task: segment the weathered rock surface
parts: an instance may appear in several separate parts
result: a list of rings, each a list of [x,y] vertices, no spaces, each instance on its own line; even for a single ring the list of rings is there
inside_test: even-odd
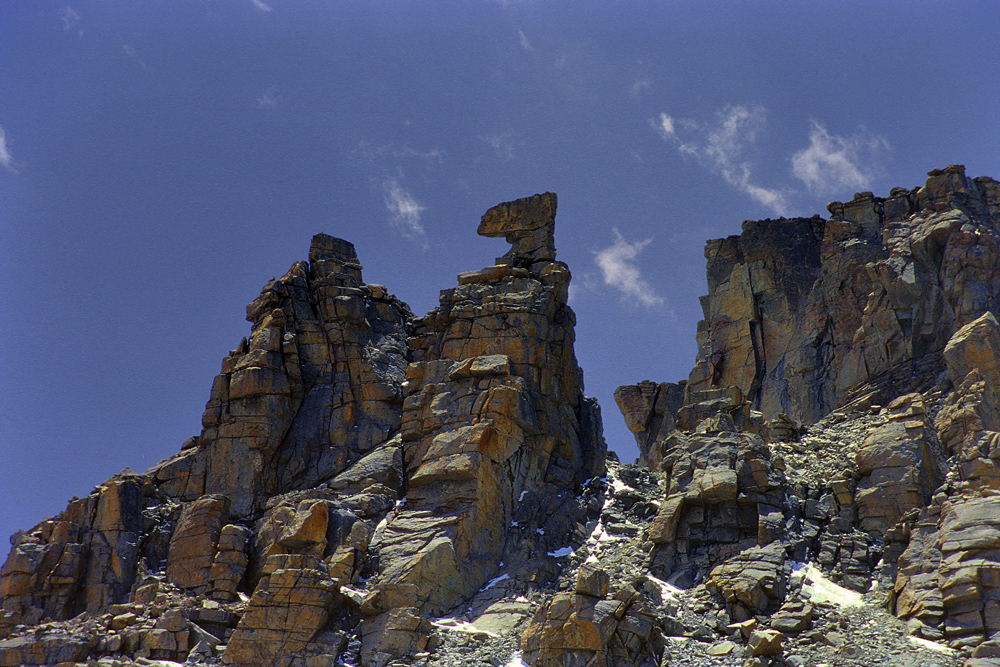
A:
[[[583,396],[582,376],[573,351],[575,316],[567,304],[570,270],[554,258],[555,194],[548,193],[496,206],[483,215],[481,234],[506,237],[513,247],[493,267],[460,275],[458,286],[443,293],[441,307],[418,319],[382,286],[365,284],[353,245],[321,233],[313,239],[308,262],[297,262],[283,278],[269,281],[247,311],[252,333],[225,359],[206,406],[201,434],[185,443],[178,454],[140,475],[123,473],[28,533],[20,533],[0,574],[3,600],[0,637],[42,623],[158,599],[165,585],[178,598],[236,605],[214,642],[195,640],[184,622],[136,631],[110,648],[89,640],[50,650],[51,641],[19,639],[4,647],[5,663],[76,659],[106,651],[182,660],[197,646],[197,655],[239,665],[316,664],[337,659],[343,651],[374,665],[424,652],[430,639],[427,614],[439,614],[472,597],[498,571],[505,548],[529,555],[518,575],[524,581],[549,581],[558,570],[545,552],[563,545],[590,510],[575,503],[568,527],[555,522],[541,497],[573,497],[582,483],[603,475],[606,450],[597,403]],[[517,540],[515,514],[527,524],[554,528],[548,540]],[[109,617],[106,627],[125,632],[138,618],[126,611]]]
[[[620,465],[605,449],[597,403],[586,397],[573,349],[575,316],[567,304],[570,270],[555,258],[556,195],[548,193],[495,206],[482,217],[480,234],[505,238],[513,247],[491,267],[462,274],[433,311],[417,319],[382,286],[364,284],[353,245],[324,235],[314,237],[308,262],[298,262],[247,308],[252,333],[227,357],[212,387],[201,433],[143,475],[124,470],[51,519],[15,536],[0,575],[0,665],[61,663],[106,666],[176,663],[303,667],[344,664],[384,667],[475,664],[736,666],[897,664],[948,667],[990,664],[1000,652],[1000,327],[997,323],[1000,185],[954,166],[931,173],[925,187],[828,206],[832,217],[744,223],[743,234],[708,244],[709,289],[695,367],[686,382],[628,384],[615,397],[640,447],[642,467]]]
[[[924,187],[911,190],[895,188],[887,199],[863,192],[850,202],[829,204],[830,220],[818,217],[744,222],[742,234],[707,243],[709,295],[702,300],[705,317],[698,328],[699,354],[686,386],[686,405],[700,402],[703,391],[736,387],[749,405],[768,422],[783,414],[795,422],[812,424],[838,406],[858,397],[851,390],[870,381],[870,402],[885,402],[907,391],[927,389],[938,378],[919,363],[944,348],[956,330],[1000,306],[1000,186],[993,178],[967,178],[962,167],[955,165],[932,171]],[[629,424],[651,423],[655,420],[630,409]],[[647,439],[648,427],[637,432],[637,440]],[[921,370],[919,377],[906,377],[911,370]]]

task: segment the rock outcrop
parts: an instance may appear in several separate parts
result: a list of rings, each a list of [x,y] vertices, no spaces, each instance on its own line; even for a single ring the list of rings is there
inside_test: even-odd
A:
[[[1000,477],[1000,328],[995,317],[1000,305],[1000,187],[992,178],[966,178],[962,166],[931,171],[925,186],[914,190],[894,189],[887,199],[859,193],[850,203],[830,203],[831,220],[818,217],[744,222],[742,235],[707,243],[709,296],[703,298],[705,317],[698,330],[699,353],[689,379],[676,384],[645,382],[619,387],[615,397],[641,451],[641,462],[666,474],[666,493],[650,529],[650,568],[657,575],[680,583],[705,574],[735,622],[770,614],[785,601],[783,559],[811,560],[847,588],[866,593],[874,581],[891,588],[890,607],[919,636],[959,648],[976,646],[1000,630],[1000,598],[995,569],[1000,550],[994,524]],[[865,425],[840,442],[825,435],[853,422]],[[805,486],[799,466],[826,468]],[[770,627],[789,628],[775,613]]]
[[[849,202],[829,204],[831,219],[803,218],[743,222],[742,234],[707,243],[709,295],[701,299],[705,318],[698,326],[698,358],[684,388],[686,406],[697,405],[711,390],[736,388],[751,410],[760,412],[765,423],[785,416],[795,423],[812,424],[838,406],[865,396],[873,403],[883,403],[907,391],[929,389],[944,368],[934,360],[957,330],[1000,305],[1000,185],[991,178],[967,178],[963,167],[955,165],[932,171],[924,187],[909,190],[895,188],[886,199],[862,192]],[[648,449],[656,407],[622,406],[644,452]],[[619,403],[642,390],[621,388]]]
[[[548,193],[495,206],[482,217],[479,233],[508,240],[512,248],[490,267],[461,274],[433,311],[418,319],[382,286],[364,284],[353,245],[321,234],[314,238],[307,262],[298,262],[247,308],[252,333],[225,360],[211,391],[200,434],[142,475],[125,469],[57,516],[13,537],[11,554],[0,570],[0,666],[59,662],[113,667],[162,661],[243,666],[400,665],[691,665],[916,664],[983,667],[1000,656],[1000,187],[953,166],[931,172],[924,187],[828,205],[832,217],[744,222],[742,234],[707,244],[708,281],[696,363],[688,379],[675,383],[642,382],[618,388],[615,398],[640,448],[640,466],[621,465],[605,448],[598,405],[586,396],[574,352],[574,315],[567,303],[570,274],[553,247],[556,196]]]
[[[0,636],[18,635],[0,648],[4,664],[49,662],[117,652],[182,660],[192,651],[236,665],[314,664],[335,660],[346,650],[375,666],[425,650],[431,639],[428,619],[466,601],[496,574],[522,500],[550,493],[575,495],[580,484],[603,475],[606,451],[597,401],[583,397],[583,379],[573,351],[575,316],[567,304],[570,270],[554,256],[555,194],[549,193],[496,206],[483,216],[480,234],[505,237],[514,247],[492,267],[460,275],[458,287],[443,292],[441,306],[420,319],[382,286],[365,284],[353,245],[321,233],[313,239],[308,262],[296,262],[283,278],[270,280],[246,311],[253,330],[227,358],[213,384],[200,435],[183,444],[180,453],[140,475],[128,472],[105,482],[86,498],[73,500],[64,513],[15,538],[11,554],[0,573]],[[95,617],[162,595],[167,604],[179,604],[177,628],[142,625],[112,647],[90,640],[51,647],[16,629],[69,619],[84,611]],[[212,602],[226,623],[186,612],[189,602]],[[101,630],[118,634],[139,621],[117,614]],[[193,641],[189,621],[215,640]]]

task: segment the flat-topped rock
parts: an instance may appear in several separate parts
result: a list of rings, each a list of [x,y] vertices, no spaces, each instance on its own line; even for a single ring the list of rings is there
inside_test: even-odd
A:
[[[504,257],[498,259],[497,264],[529,265],[538,261],[554,261],[556,253],[553,238],[557,200],[556,193],[548,192],[509,202],[499,204],[489,209],[483,216],[477,231],[479,235],[487,237],[503,237],[514,246]]]

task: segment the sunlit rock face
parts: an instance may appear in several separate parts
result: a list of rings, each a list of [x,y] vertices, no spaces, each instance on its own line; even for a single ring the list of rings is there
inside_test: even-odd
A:
[[[307,261],[296,262],[285,276],[270,280],[246,310],[252,333],[226,357],[212,385],[200,435],[185,442],[179,453],[140,475],[126,470],[27,533],[20,533],[0,574],[0,640],[16,628],[115,610],[114,639],[39,643],[28,635],[0,647],[0,664],[114,653],[182,661],[193,651],[240,665],[286,664],[288,660],[336,661],[350,633],[360,633],[365,660],[377,665],[386,655],[408,655],[427,647],[429,626],[423,616],[445,611],[471,596],[496,574],[504,547],[536,555],[550,580],[554,565],[544,554],[562,534],[526,547],[508,539],[514,516],[552,515],[551,498],[574,498],[580,485],[604,474],[606,449],[597,402],[583,396],[583,379],[573,351],[575,316],[567,304],[570,270],[554,256],[555,194],[547,193],[495,206],[482,217],[481,234],[505,237],[513,246],[493,267],[460,275],[457,287],[444,291],[440,307],[420,319],[382,286],[365,284],[353,244],[324,234],[314,236]],[[142,609],[152,602],[204,611],[185,612],[169,623],[146,618]],[[564,512],[571,529],[586,511]],[[222,640],[229,642],[223,656],[212,648]],[[214,638],[202,636],[203,626],[216,629]]]
[[[388,524],[382,537],[381,584],[410,592],[406,604],[436,613],[450,608],[480,588],[496,571],[499,551],[519,499],[547,483],[570,489],[603,472],[605,449],[596,402],[582,396],[582,376],[573,351],[575,315],[566,303],[570,274],[567,265],[557,261],[551,244],[556,208],[556,195],[548,193],[492,207],[483,217],[479,234],[506,237],[514,247],[492,267],[459,275],[459,286],[442,292],[440,307],[415,322],[402,420],[402,438],[408,477],[407,501]]]
[[[925,186],[909,190],[895,187],[886,199],[862,192],[848,203],[830,202],[831,219],[803,218],[743,222],[742,234],[708,242],[706,250],[709,295],[702,299],[705,319],[698,324],[698,357],[684,388],[686,410],[711,400],[718,403],[708,413],[728,412],[740,419],[742,405],[759,414],[760,430],[777,418],[796,424],[813,424],[836,407],[859,399],[881,404],[908,391],[931,387],[945,368],[940,355],[955,331],[1000,306],[1000,185],[990,177],[967,178],[963,167],[955,165],[930,172]],[[652,424],[665,435],[655,404],[643,398],[642,384],[622,387],[619,402],[643,452],[654,450]],[[719,405],[717,390],[738,390],[733,399]],[[694,429],[705,415],[679,428]],[[665,418],[671,429],[677,417]]]

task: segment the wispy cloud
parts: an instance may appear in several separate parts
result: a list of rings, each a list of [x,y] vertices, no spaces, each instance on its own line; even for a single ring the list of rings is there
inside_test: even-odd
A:
[[[536,50],[532,45],[523,31],[519,29],[518,32],[521,47],[528,52],[533,52]]]
[[[141,59],[136,50],[131,44],[126,43],[122,47],[122,51],[127,57],[135,62],[144,70],[148,69],[146,63]]]
[[[427,248],[425,231],[421,223],[421,215],[426,209],[407,191],[403,188],[395,178],[388,178],[383,182],[384,200],[386,208],[390,215],[390,220],[393,226],[405,237],[420,243],[423,248]]]
[[[646,79],[637,79],[630,88],[630,95],[635,98],[640,97],[643,93],[651,88],[651,82]]]
[[[886,138],[873,135],[862,129],[848,137],[832,135],[818,122],[813,119],[810,134],[810,145],[792,156],[792,171],[794,176],[803,181],[812,191],[833,191],[852,188],[863,189],[868,187],[871,179],[871,172],[862,164],[871,161],[877,151],[890,148]]]
[[[6,137],[4,129],[0,126],[0,165],[15,174],[19,173],[19,169],[12,156],[7,146]]]
[[[272,11],[272,8],[267,4],[261,0],[250,0],[254,7],[260,11],[266,13]]]
[[[688,119],[675,119],[663,112],[651,123],[663,140],[674,144],[679,152],[694,158],[732,185],[780,215],[786,215],[788,208],[786,196],[782,191],[765,187],[754,182],[750,162],[744,158],[745,151],[755,143],[759,134],[766,126],[766,110],[759,106],[750,108],[740,105],[730,105],[718,112],[710,122],[700,122]]]
[[[513,142],[514,134],[513,130],[509,130],[503,133],[495,133],[481,137],[484,142],[491,147],[498,156],[503,159],[510,160],[516,158],[516,151]]]
[[[257,99],[258,106],[263,109],[273,109],[277,107],[279,103],[279,99],[276,90],[273,86],[264,91]]]
[[[657,121],[653,121],[653,125],[664,140],[668,140],[676,138],[676,135],[673,118],[665,113],[661,113]]]
[[[68,5],[59,12],[60,20],[64,31],[68,32],[76,30],[81,21],[80,15]],[[82,36],[84,31],[80,28],[77,32],[77,36]]]
[[[622,299],[651,308],[665,305],[665,301],[642,277],[635,260],[643,249],[652,242],[652,238],[632,243],[627,242],[617,229],[613,227],[612,231],[616,240],[611,246],[595,252],[595,262],[601,271],[604,283],[618,290]]]

